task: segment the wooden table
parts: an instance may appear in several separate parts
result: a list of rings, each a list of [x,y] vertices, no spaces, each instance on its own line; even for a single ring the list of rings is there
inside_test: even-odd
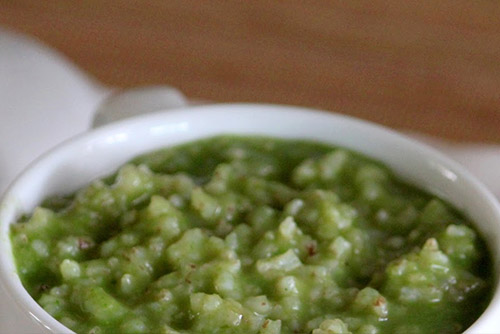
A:
[[[0,24],[37,37],[62,52],[84,69],[106,84],[122,87],[155,84],[170,84],[178,87],[190,97],[219,101],[255,101],[303,105],[333,110],[367,119],[394,127],[414,130],[452,139],[500,143],[500,2],[488,0],[358,0],[276,1],[124,0],[55,0],[49,1],[27,0],[0,0]]]

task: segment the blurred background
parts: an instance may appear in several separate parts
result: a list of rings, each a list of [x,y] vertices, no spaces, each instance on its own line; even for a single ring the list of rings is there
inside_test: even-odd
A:
[[[489,0],[370,0],[265,1],[123,0],[104,1],[100,0],[72,1],[0,0],[0,26],[35,37],[60,52],[97,80],[112,87],[131,87],[155,84],[167,84],[177,87],[190,98],[212,101],[252,101],[301,105],[331,110],[359,117],[397,128],[424,133],[452,140],[500,144],[500,2]]]

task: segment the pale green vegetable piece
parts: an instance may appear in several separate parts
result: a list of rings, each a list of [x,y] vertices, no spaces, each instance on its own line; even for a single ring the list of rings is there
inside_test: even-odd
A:
[[[331,320],[327,320],[323,321],[318,329],[313,330],[312,334],[353,334],[348,329],[347,325],[343,323],[340,319],[337,319]]]

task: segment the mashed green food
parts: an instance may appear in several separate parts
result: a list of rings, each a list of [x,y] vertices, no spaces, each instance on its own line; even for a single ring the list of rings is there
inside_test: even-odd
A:
[[[70,196],[48,199],[30,215],[12,226],[11,236],[19,274],[27,290],[48,313],[73,330],[81,334],[122,333],[202,334],[206,333],[283,334],[307,333],[318,334],[391,334],[461,333],[476,319],[487,305],[491,292],[491,266],[488,253],[478,234],[466,219],[441,200],[400,182],[383,165],[346,150],[308,141],[221,136],[166,149],[139,157],[119,169],[114,176],[94,182]]]

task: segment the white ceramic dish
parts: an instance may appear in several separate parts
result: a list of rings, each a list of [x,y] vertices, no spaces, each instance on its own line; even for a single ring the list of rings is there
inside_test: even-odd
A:
[[[312,139],[346,147],[384,162],[398,175],[407,181],[446,199],[472,219],[485,237],[493,256],[497,286],[492,302],[486,311],[466,333],[471,334],[488,334],[499,333],[500,299],[498,280],[500,269],[500,205],[488,190],[460,166],[433,150],[385,128],[362,121],[334,114],[293,107],[242,104],[201,106],[160,112],[123,121],[94,130],[64,143],[43,156],[30,166],[8,189],[0,205],[0,283],[4,285],[11,299],[33,320],[40,325],[40,332],[53,333],[73,333],[39,307],[23,288],[15,270],[8,236],[9,226],[18,216],[31,210],[47,196],[59,193],[69,193],[83,186],[95,178],[106,175],[134,156],[155,149],[221,133],[229,133]]]

